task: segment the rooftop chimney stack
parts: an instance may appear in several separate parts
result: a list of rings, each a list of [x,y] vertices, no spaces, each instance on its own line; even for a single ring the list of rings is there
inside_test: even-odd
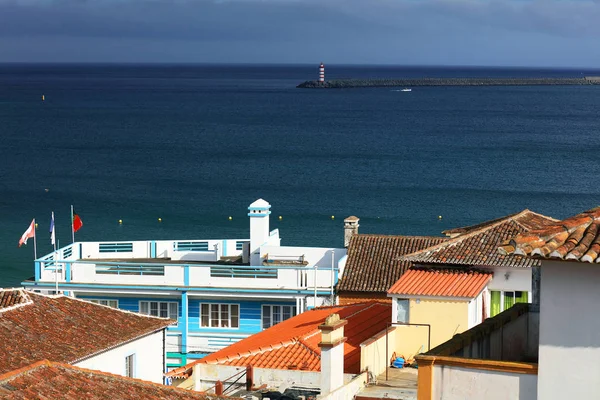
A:
[[[258,199],[248,207],[248,216],[250,219],[250,253],[253,254],[259,252],[261,244],[262,245],[269,240],[269,218],[271,205],[263,199]]]
[[[348,248],[350,240],[353,235],[358,234],[359,222],[359,218],[355,216],[348,216],[344,221],[344,248]]]
[[[338,314],[331,314],[319,328],[321,332],[321,341],[318,345],[321,350],[321,396],[326,395],[335,390],[343,385],[344,369],[344,342],[347,340],[344,336],[344,326],[348,322],[345,320],[341,320]]]

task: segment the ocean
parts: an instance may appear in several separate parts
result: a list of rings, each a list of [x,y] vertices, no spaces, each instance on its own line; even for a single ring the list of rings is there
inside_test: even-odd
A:
[[[52,251],[48,231],[51,211],[55,211],[57,235],[62,247],[70,242],[70,207],[72,203],[84,223],[75,240],[106,241],[152,239],[248,238],[247,206],[259,197],[272,203],[271,229],[279,228],[283,245],[343,246],[343,217],[358,215],[361,233],[439,235],[442,230],[481,222],[528,208],[560,219],[599,205],[600,189],[595,184],[600,168],[597,152],[600,147],[600,87],[425,87],[402,93],[390,88],[331,90],[295,89],[299,82],[316,79],[318,64],[293,66],[259,65],[0,65],[0,286],[10,287],[33,275],[33,241],[18,249],[18,240],[34,217],[38,223],[38,256]],[[599,70],[399,67],[326,65],[326,78],[511,77],[575,77],[600,74]]]

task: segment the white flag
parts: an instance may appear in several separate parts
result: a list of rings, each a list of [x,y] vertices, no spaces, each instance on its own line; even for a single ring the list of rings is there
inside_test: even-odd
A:
[[[51,244],[54,245],[55,245],[56,241],[55,236],[55,229],[54,218],[54,214],[52,211],[52,214],[50,226],[50,236]]]

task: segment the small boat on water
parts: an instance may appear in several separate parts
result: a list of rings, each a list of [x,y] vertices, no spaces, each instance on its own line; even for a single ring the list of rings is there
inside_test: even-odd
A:
[[[403,92],[410,92],[413,90],[410,88],[404,88],[399,91]]]

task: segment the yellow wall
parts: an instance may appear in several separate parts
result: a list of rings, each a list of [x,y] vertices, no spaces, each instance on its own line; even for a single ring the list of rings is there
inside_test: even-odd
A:
[[[431,324],[431,348],[435,347],[451,338],[457,333],[461,333],[468,329],[468,301],[429,300],[422,297],[417,305],[417,299],[410,299],[409,308],[409,323]],[[403,355],[409,359],[420,352],[424,352],[428,351],[428,327],[408,326],[404,326],[398,326],[396,330],[396,354],[399,356]]]

